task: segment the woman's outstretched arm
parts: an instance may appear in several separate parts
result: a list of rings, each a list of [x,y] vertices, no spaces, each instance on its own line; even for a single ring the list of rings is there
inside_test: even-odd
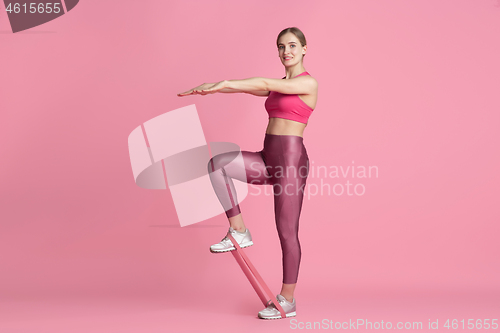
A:
[[[267,85],[265,80],[267,80],[266,78],[258,77],[251,77],[251,78],[236,80],[227,80],[223,81],[224,83],[224,87],[228,89],[232,89],[239,90],[246,92],[255,91],[267,91]]]
[[[226,86],[227,80],[215,83],[205,83],[197,87],[191,89],[182,93],[176,94],[179,96],[196,95],[196,94],[200,95],[204,95],[211,94],[218,92],[223,93],[246,93],[251,94],[257,96],[269,96],[269,91],[262,90],[248,91],[243,90],[239,89],[230,88]]]
[[[259,77],[255,77],[238,80],[224,80],[213,84],[209,83],[206,83],[180,94],[177,96],[182,96],[194,94],[199,94],[204,95],[219,92],[229,93],[234,92],[256,93],[264,91],[273,91],[285,94],[313,94],[317,89],[318,85],[316,80],[310,76],[299,76],[294,78],[285,80],[281,79],[274,79]]]
[[[269,96],[269,91],[261,90],[263,91],[247,91],[236,89],[227,88],[223,88],[223,89],[218,91],[218,92],[223,93],[245,93],[257,96]]]
[[[225,88],[241,90],[246,92],[257,91],[273,91],[285,94],[313,94],[317,89],[318,85],[316,80],[310,76],[299,76],[294,78],[285,80],[283,79],[275,79],[271,78],[255,77],[239,80],[225,80],[224,86]],[[209,87],[207,91],[212,90]]]

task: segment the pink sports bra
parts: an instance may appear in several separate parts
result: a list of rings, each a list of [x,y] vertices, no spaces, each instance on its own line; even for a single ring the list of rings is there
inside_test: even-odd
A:
[[[297,121],[306,124],[313,110],[313,109],[306,104],[297,94],[283,94],[275,91],[271,91],[265,103],[265,107],[269,115],[269,118],[274,117],[282,118]],[[311,75],[307,72],[304,72],[294,77],[304,75]]]

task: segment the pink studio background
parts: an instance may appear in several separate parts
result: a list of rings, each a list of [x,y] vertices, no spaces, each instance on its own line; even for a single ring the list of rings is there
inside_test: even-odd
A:
[[[71,12],[55,20],[23,32],[12,34],[3,6],[0,15],[0,140],[0,224],[0,332],[229,332],[240,326],[242,332],[291,330],[291,320],[264,321],[256,318],[262,304],[230,254],[212,255],[208,247],[225,236],[228,224],[224,214],[190,227],[180,228],[169,190],[143,190],[134,183],[127,146],[127,135],[140,124],[159,115],[190,104],[196,104],[207,142],[224,141],[237,143],[244,150],[261,150],[267,121],[263,98],[242,94],[177,97],[178,93],[205,82],[254,77],[281,78],[285,74],[275,46],[277,34],[285,27],[296,26],[304,31],[309,45],[304,68],[319,81],[318,102],[303,136],[312,166],[378,166],[378,178],[323,178],[325,184],[363,183],[365,195],[316,195],[304,200],[299,234],[303,253],[296,294],[299,322],[328,320],[344,322],[361,318],[373,321],[422,321],[425,329],[429,320],[498,318],[500,306],[499,231],[499,145],[500,2],[491,0],[402,1],[396,0],[331,1],[182,1],[122,2],[82,1]],[[255,245],[246,251],[274,293],[279,293],[282,275],[280,246],[274,222],[273,197],[249,195],[241,204],[244,220],[253,234]],[[308,186],[322,182],[310,175]]]

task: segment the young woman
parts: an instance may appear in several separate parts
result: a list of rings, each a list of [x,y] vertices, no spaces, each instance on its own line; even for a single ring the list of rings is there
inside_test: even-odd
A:
[[[301,249],[298,236],[300,216],[306,179],[309,173],[309,159],[303,141],[303,132],[308,123],[308,119],[315,107],[317,99],[318,83],[304,68],[303,61],[307,47],[306,40],[303,34],[296,26],[282,30],[278,35],[277,42],[279,57],[285,68],[286,76],[281,79],[255,77],[239,80],[226,80],[215,83],[206,83],[178,95],[182,96],[199,94],[204,95],[215,93],[246,93],[258,96],[267,97],[265,107],[269,115],[269,120],[262,150],[257,152],[241,151],[244,163],[231,163],[240,152],[228,152],[214,156],[207,165],[214,189],[226,212],[230,225],[229,232],[242,248],[253,245],[251,234],[244,225],[232,178],[256,185],[273,185],[275,219],[283,253],[282,259],[283,269],[283,285],[277,299],[289,318],[296,315],[296,301],[293,296],[297,281],[301,256]],[[235,250],[234,244],[226,236],[220,243],[212,245],[210,249],[214,253]],[[282,318],[279,312],[272,304],[258,313],[259,318],[268,319]]]

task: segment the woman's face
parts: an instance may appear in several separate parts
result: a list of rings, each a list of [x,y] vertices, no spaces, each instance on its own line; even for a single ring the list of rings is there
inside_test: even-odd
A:
[[[278,45],[279,55],[282,62],[285,67],[292,66],[302,61],[303,56],[306,52],[307,45],[303,47],[298,39],[294,34],[290,32],[283,35],[279,40]]]

